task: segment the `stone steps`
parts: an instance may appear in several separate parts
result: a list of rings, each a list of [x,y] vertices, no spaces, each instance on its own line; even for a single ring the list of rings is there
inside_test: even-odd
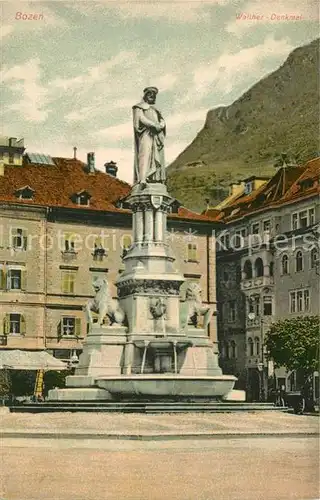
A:
[[[182,413],[201,412],[214,413],[235,412],[280,411],[287,411],[288,407],[281,407],[275,406],[271,403],[222,402],[213,402],[209,403],[195,402],[93,402],[63,402],[59,403],[55,402],[46,402],[42,403],[33,403],[11,406],[10,411],[15,413],[19,412],[34,413],[65,412],[110,412],[133,413],[158,414],[161,413]]]

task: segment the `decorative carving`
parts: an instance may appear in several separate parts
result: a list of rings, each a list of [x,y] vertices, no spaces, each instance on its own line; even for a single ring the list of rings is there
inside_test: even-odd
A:
[[[164,316],[166,312],[167,307],[162,297],[157,297],[159,298],[151,298],[150,301],[150,311],[154,319],[158,319]]]
[[[98,325],[102,325],[106,315],[109,319],[111,324],[116,323],[122,324],[125,318],[125,314],[120,307],[118,301],[112,298],[109,289],[107,280],[104,278],[99,278],[94,281],[93,285],[96,295],[92,300],[88,301],[84,309],[86,313],[88,323],[91,324],[93,323],[93,319],[91,311],[98,313]]]
[[[173,281],[151,280],[141,280],[137,281],[130,280],[122,282],[118,286],[118,291],[119,297],[122,297],[133,294],[144,294],[153,296],[154,294],[171,295],[179,295],[180,281]]]
[[[180,318],[181,328],[186,329],[189,323],[195,327],[199,326],[198,325],[198,321],[200,315],[204,317],[203,329],[207,329],[213,312],[210,306],[203,304],[201,294],[201,288],[199,284],[194,282],[190,282],[186,290],[186,301],[181,305]]]
[[[153,206],[155,209],[159,209],[161,207],[162,201],[162,196],[158,195],[152,195],[151,198],[151,202]]]

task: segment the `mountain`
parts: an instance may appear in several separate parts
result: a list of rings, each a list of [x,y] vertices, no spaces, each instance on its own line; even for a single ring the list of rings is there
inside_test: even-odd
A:
[[[192,210],[200,211],[205,208],[205,198],[209,199],[212,206],[227,195],[229,184],[247,176],[261,174],[265,175],[274,174],[274,161],[277,154],[284,152],[295,157],[298,162],[303,162],[316,155],[319,150],[319,82],[318,78],[319,60],[319,38],[309,44],[294,50],[280,68],[262,79],[229,106],[216,108],[208,112],[204,126],[193,141],[168,168],[168,186],[172,195]]]

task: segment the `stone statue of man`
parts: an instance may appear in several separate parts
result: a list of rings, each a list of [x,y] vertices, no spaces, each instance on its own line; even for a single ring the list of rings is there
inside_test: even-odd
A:
[[[145,187],[147,182],[156,182],[165,183],[165,177],[164,140],[166,127],[165,122],[159,110],[154,106],[158,89],[155,87],[148,87],[144,89],[143,100],[133,107],[134,143],[135,154],[134,171],[134,183],[140,183],[142,187]]]

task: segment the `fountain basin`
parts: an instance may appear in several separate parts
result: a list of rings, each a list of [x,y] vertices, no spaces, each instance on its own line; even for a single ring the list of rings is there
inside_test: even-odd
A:
[[[214,398],[221,397],[230,392],[233,388],[237,378],[231,375],[203,376],[187,376],[171,374],[144,374],[142,375],[126,375],[107,377],[109,376],[101,377],[95,380],[95,384],[100,388],[107,390],[113,395],[122,396],[160,396],[173,397],[177,396],[184,397],[210,397]]]

